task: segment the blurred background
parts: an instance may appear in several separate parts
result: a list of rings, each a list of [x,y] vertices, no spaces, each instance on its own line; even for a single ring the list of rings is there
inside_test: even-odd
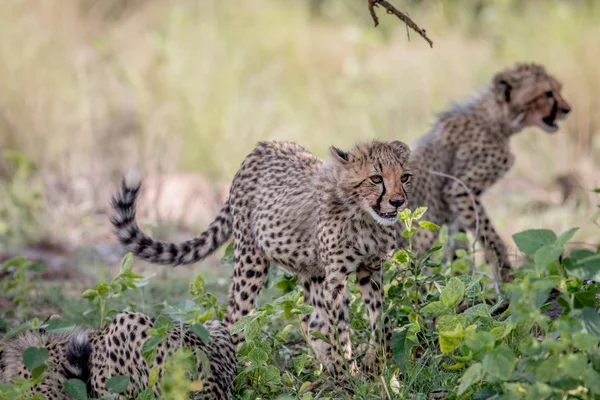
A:
[[[392,3],[429,32],[434,48],[379,7],[380,27],[374,28],[365,0],[249,0],[228,1],[100,0],[9,0],[0,3],[0,260],[20,253],[52,265],[72,264],[75,254],[88,251],[112,263],[123,254],[111,235],[106,212],[111,194],[126,169],[137,164],[144,171],[146,192],[140,203],[142,223],[157,236],[177,240],[199,232],[210,222],[227,195],[227,186],[244,157],[259,140],[291,140],[322,156],[330,145],[345,147],[369,138],[398,139],[410,144],[433,125],[437,114],[490,82],[494,73],[519,61],[541,63],[564,84],[563,94],[574,110],[553,136],[532,127],[512,139],[517,162],[508,175],[484,196],[484,204],[500,232],[514,250],[510,235],[523,229],[544,227],[560,231],[579,225],[576,241],[583,246],[598,244],[597,197],[591,190],[600,186],[600,67],[600,0],[397,0]]]

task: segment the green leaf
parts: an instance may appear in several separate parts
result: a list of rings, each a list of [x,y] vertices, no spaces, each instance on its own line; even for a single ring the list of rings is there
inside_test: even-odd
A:
[[[440,229],[440,226],[432,222],[428,221],[419,221],[418,224],[423,228],[429,231],[436,231]]]
[[[412,219],[415,221],[420,219],[425,213],[427,211],[427,207],[417,207],[412,213]]]
[[[257,319],[252,321],[250,321],[244,330],[247,340],[251,341],[258,340],[260,336],[261,331],[261,327]]]
[[[402,237],[407,238],[412,237],[417,231],[417,229],[413,227],[412,226],[409,230],[408,228],[403,231],[401,235]]]
[[[405,372],[406,367],[406,363],[410,356],[413,345],[414,347],[414,342],[409,339],[409,333],[407,329],[399,332],[394,332],[391,339],[390,344],[393,359],[397,365],[401,372]]]
[[[47,364],[43,363],[45,364],[42,364],[32,370],[32,377],[35,379],[37,379],[41,377],[42,375],[48,368]]]
[[[452,308],[456,307],[463,299],[465,292],[465,286],[463,282],[457,277],[452,277],[448,282],[445,288],[441,291],[440,299],[447,307]]]
[[[460,347],[461,339],[456,337],[448,337],[440,334],[439,339],[440,350],[441,350],[443,354],[447,354],[452,352],[459,348]]]
[[[592,391],[596,395],[600,394],[600,374],[593,369],[589,368],[584,372],[583,377],[584,383],[586,387]]]
[[[133,255],[130,251],[122,258],[120,266],[120,273],[128,273],[132,271],[133,263]]]
[[[268,365],[263,371],[263,377],[265,381],[265,384],[272,385],[280,385],[281,383],[281,378],[279,369],[276,366],[272,365]]]
[[[575,233],[575,232],[580,228],[576,227],[565,232],[558,237],[555,243],[558,246],[563,246],[572,238]]]
[[[42,364],[48,359],[49,353],[48,349],[44,348],[30,347],[24,351],[22,356],[24,365],[27,369],[31,371]]]
[[[151,388],[155,386],[158,382],[160,372],[161,368],[160,365],[156,364],[151,369],[149,374],[148,387]]]
[[[31,328],[31,322],[25,322],[12,329],[8,332],[6,334],[3,339],[7,339],[20,333],[26,330]]]
[[[553,231],[545,229],[533,229],[517,233],[513,235],[513,239],[520,251],[528,255],[534,255],[538,249],[545,245],[551,245],[555,243],[557,238],[555,233]]]
[[[323,341],[329,344],[330,345],[332,345],[332,343],[322,332],[313,330],[310,330],[309,333],[310,335]]]
[[[40,327],[48,333],[52,333],[55,334],[69,332],[73,330],[77,326],[72,322],[60,319],[51,319]]]
[[[97,290],[93,289],[87,289],[80,295],[84,298],[90,301],[99,296],[99,294]]]
[[[106,388],[109,392],[119,394],[117,393],[122,393],[126,391],[128,387],[131,379],[127,376],[119,375],[118,376],[114,376],[109,379],[106,383]]]
[[[460,396],[465,393],[467,389],[468,389],[474,384],[480,381],[483,377],[483,367],[481,363],[475,363],[468,368],[464,373],[461,379],[461,382],[458,388],[458,392],[456,393]]]
[[[206,343],[210,343],[211,342],[211,338],[210,333],[206,327],[203,326],[205,325],[199,324],[195,324],[191,326],[190,325],[190,330]]]
[[[421,313],[425,315],[430,315],[436,317],[443,314],[451,311],[451,309],[442,302],[440,301],[433,301],[421,309]]]
[[[231,265],[233,264],[234,256],[233,246],[233,242],[231,242],[226,248],[223,255],[221,259],[221,263],[225,265]]]
[[[582,321],[587,332],[594,335],[600,339],[600,317],[594,308],[587,307],[582,309],[580,313],[580,318]]]
[[[483,367],[484,371],[503,381],[509,380],[512,374],[516,360],[517,360],[513,351],[505,345],[501,345],[485,355],[483,359]]]
[[[564,261],[564,266],[568,273],[571,275],[581,279],[588,280],[600,281],[600,256],[590,251],[585,250],[581,251],[577,251],[570,254]]]
[[[410,209],[407,208],[400,212],[398,212],[398,216],[401,221],[406,221],[411,217],[412,213],[410,210]]]
[[[578,332],[573,335],[573,345],[577,348],[581,350],[586,351],[591,349],[598,344],[598,337],[588,333],[584,333]]]
[[[492,349],[494,346],[496,340],[494,336],[490,332],[486,331],[479,331],[469,336],[465,340],[465,345],[474,351],[479,351],[483,349]]]
[[[76,400],[87,400],[87,393],[86,384],[82,381],[78,379],[68,379],[64,384],[65,392]]]
[[[262,365],[268,361],[269,359],[269,354],[261,348],[257,347],[253,348],[248,355],[249,360],[252,362],[256,365]]]
[[[404,250],[401,249],[396,252],[393,257],[396,263],[401,264],[403,264],[409,261],[409,257],[408,253]]]
[[[588,359],[587,355],[578,354],[574,354],[570,353],[561,358],[561,364],[563,369],[566,373],[569,376],[576,379],[580,379],[584,374],[586,369],[587,369]]]
[[[107,284],[104,283],[99,285],[98,284],[97,291],[100,297],[104,299],[108,299],[112,294],[111,286]]]
[[[558,247],[554,245],[544,245],[537,250],[534,255],[534,261],[536,265],[540,268],[544,269],[551,263],[557,261],[564,251],[564,249],[562,246]]]

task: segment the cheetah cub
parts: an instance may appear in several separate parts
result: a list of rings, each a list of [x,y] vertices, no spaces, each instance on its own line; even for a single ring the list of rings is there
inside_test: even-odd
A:
[[[211,340],[208,344],[187,329],[182,339],[179,325],[174,327],[168,334],[165,340],[156,346],[157,355],[153,364],[149,366],[142,355],[144,341],[151,337],[146,333],[153,327],[155,319],[140,312],[124,312],[117,315],[112,323],[101,329],[88,329],[78,328],[68,332],[53,334],[41,332],[37,334],[27,330],[15,337],[0,341],[0,384],[9,383],[18,378],[31,378],[31,373],[23,363],[23,352],[30,347],[43,347],[49,350],[48,365],[48,377],[31,387],[31,395],[40,394],[47,400],[72,399],[65,394],[64,385],[68,379],[78,379],[86,383],[87,395],[91,398],[98,398],[110,395],[105,383],[113,376],[123,375],[130,377],[130,383],[125,393],[117,396],[115,400],[124,400],[135,397],[141,392],[141,386],[148,387],[150,371],[155,366],[159,368],[159,376],[162,376],[167,358],[182,345],[193,351],[200,350],[205,354],[209,362],[209,369],[199,360],[197,364],[198,371],[204,386],[201,391],[192,393],[194,399],[228,400],[231,396],[236,372],[235,349],[228,329],[220,321],[207,321],[204,325],[210,334]],[[159,385],[155,385],[152,389],[155,396],[160,399]]]
[[[195,263],[205,258],[233,236],[234,268],[225,323],[230,326],[253,310],[258,293],[264,282],[271,262],[279,264],[300,277],[304,285],[304,301],[315,308],[302,322],[303,329],[321,331],[333,345],[308,335],[319,360],[337,377],[342,370],[345,358],[352,374],[357,371],[349,338],[349,316],[346,286],[348,276],[356,272],[363,300],[366,304],[373,333],[378,329],[383,296],[381,263],[395,247],[395,228],[398,212],[406,207],[411,175],[408,163],[410,151],[407,145],[399,141],[387,142],[374,141],[357,145],[348,153],[331,146],[330,160],[324,162],[298,145],[290,142],[260,142],[245,159],[233,180],[228,199],[218,215],[205,232],[194,238],[179,244],[153,240],[140,230],[135,221],[135,202],[140,186],[139,178],[127,175],[113,201],[113,222],[119,242],[138,257],[151,262],[174,265]],[[375,346],[370,346],[367,358],[369,362],[375,359]],[[387,328],[384,336],[392,335]]]
[[[418,172],[416,188],[411,195],[411,203],[415,206],[428,206],[428,219],[438,224],[448,224],[456,231],[476,230],[476,215],[480,216],[476,238],[484,246],[486,262],[498,266],[495,273],[497,278],[505,280],[510,279],[511,264],[508,258],[506,245],[496,231],[479,199],[480,195],[502,177],[514,163],[514,157],[510,150],[510,138],[528,126],[536,126],[549,133],[558,131],[557,120],[564,119],[571,109],[561,95],[561,86],[556,79],[545,71],[544,67],[534,64],[518,64],[497,74],[493,79],[492,84],[477,96],[463,103],[454,105],[451,109],[441,114],[436,124],[430,132],[419,139],[413,147],[411,161]],[[431,231],[418,231],[412,243],[418,251],[425,251],[431,247],[436,238]],[[465,184],[448,177],[432,174],[427,171],[434,171],[455,177]],[[406,239],[399,237],[399,246],[407,246]],[[475,197],[475,205],[471,199],[469,192]]]

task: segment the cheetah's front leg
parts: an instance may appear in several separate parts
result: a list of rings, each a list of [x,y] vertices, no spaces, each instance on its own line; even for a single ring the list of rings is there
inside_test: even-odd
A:
[[[352,375],[356,374],[358,370],[355,362],[352,358],[352,351],[350,339],[349,324],[349,312],[348,305],[349,301],[347,293],[347,281],[348,273],[346,267],[342,267],[337,264],[329,266],[326,272],[326,277],[324,289],[324,294],[325,306],[329,307],[325,315],[328,315],[328,319],[325,323],[324,330],[327,337],[332,343],[328,368],[336,378],[344,378],[341,376],[344,366],[347,364]]]
[[[389,346],[392,334],[389,318],[385,318],[383,330],[380,325],[381,311],[384,299],[382,272],[381,270],[371,271],[363,269],[357,272],[357,281],[359,284],[359,288],[368,316],[371,327],[371,337],[365,359],[364,365],[366,372],[375,372],[374,368],[377,362],[377,352],[378,348],[384,349],[383,357],[387,358],[391,354],[391,350]]]

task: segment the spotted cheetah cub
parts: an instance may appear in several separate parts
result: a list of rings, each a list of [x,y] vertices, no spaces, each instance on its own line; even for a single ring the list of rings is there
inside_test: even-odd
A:
[[[310,339],[319,360],[337,376],[344,364],[341,355],[347,360],[352,372],[356,372],[349,338],[347,277],[356,272],[373,331],[377,331],[383,298],[381,263],[394,247],[397,212],[406,207],[411,174],[407,164],[410,152],[407,145],[399,141],[387,142],[374,141],[357,145],[348,153],[331,146],[329,162],[324,162],[297,144],[286,142],[261,142],[244,160],[232,183],[228,200],[207,230],[195,238],[176,244],[153,240],[140,230],[135,221],[135,202],[140,186],[139,178],[127,175],[113,202],[113,223],[120,242],[138,257],[154,263],[177,265],[195,263],[205,258],[232,237],[234,246],[234,270],[225,322],[230,326],[253,310],[258,293],[264,282],[271,262],[279,264],[300,277],[304,285],[305,302],[314,306],[314,311],[302,321],[303,329],[319,331],[328,337],[332,346],[321,340]],[[371,346],[369,360],[374,359],[375,349]]]
[[[510,138],[528,126],[536,126],[551,134],[558,130],[557,119],[564,119],[571,109],[561,95],[561,86],[555,78],[547,73],[542,66],[534,64],[518,64],[497,74],[489,87],[472,99],[460,104],[441,114],[437,123],[429,133],[421,137],[414,146],[411,158],[417,172],[415,189],[411,194],[411,203],[415,206],[428,206],[428,219],[439,224],[448,224],[456,230],[476,232],[476,214],[480,217],[476,238],[484,246],[486,262],[500,267],[496,269],[496,278],[509,279],[511,266],[505,244],[495,229],[479,199],[482,193],[502,177],[514,163],[514,157],[510,150]],[[420,230],[412,241],[416,249],[422,251],[429,249],[436,238],[432,232]],[[458,178],[466,187],[458,181],[445,176],[435,175],[427,171],[434,171]],[[400,237],[400,246],[406,246],[406,239]],[[470,200],[469,191],[475,196],[475,204]]]
[[[208,344],[187,330],[182,339],[179,326],[174,327],[168,334],[166,339],[156,346],[157,355],[153,365],[148,365],[142,355],[143,344],[150,337],[147,333],[153,326],[155,319],[140,312],[124,312],[117,315],[113,322],[101,329],[86,329],[78,328],[66,333],[54,334],[35,334],[31,331],[26,331],[13,338],[2,341],[0,353],[0,383],[9,383],[16,378],[31,378],[31,373],[23,363],[23,352],[30,347],[43,347],[49,350],[48,366],[48,377],[32,387],[31,394],[41,394],[46,399],[72,399],[65,394],[64,385],[68,379],[79,379],[87,385],[87,395],[91,398],[100,398],[110,394],[106,388],[106,381],[114,376],[124,375],[130,377],[130,383],[125,393],[115,398],[121,400],[135,397],[141,390],[140,385],[147,388],[151,368],[155,365],[159,367],[159,376],[163,374],[167,356],[179,349],[181,344],[193,351],[200,350],[206,355],[211,369],[207,371],[200,360],[197,365],[200,378],[204,384],[203,390],[193,393],[193,398],[200,399],[226,400],[231,398],[236,369],[235,350],[228,329],[218,321],[207,321],[204,325],[210,334],[211,340]],[[160,399],[159,386],[155,385],[152,391]]]

